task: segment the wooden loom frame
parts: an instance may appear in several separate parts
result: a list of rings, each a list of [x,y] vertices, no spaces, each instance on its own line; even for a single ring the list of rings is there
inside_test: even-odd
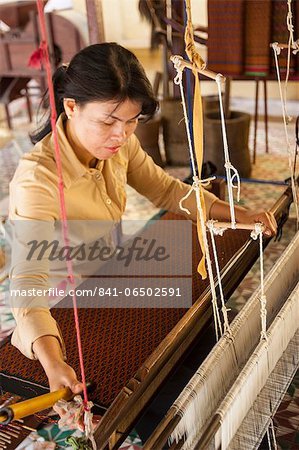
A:
[[[221,430],[223,419],[219,412],[219,405],[223,403],[226,398],[232,399],[232,390],[235,386],[239,391],[244,383],[240,377],[240,373],[253,371],[256,375],[254,360],[263,353],[268,344],[264,341],[258,342],[260,336],[256,333],[257,347],[246,349],[238,362],[241,372],[234,373],[236,369],[230,368],[228,374],[221,373],[227,384],[225,398],[220,393],[214,401],[215,405],[211,405],[212,417],[209,416],[210,411],[205,412],[207,418],[200,416],[200,431],[197,430],[192,444],[192,449],[205,450],[210,449],[243,448],[244,442],[239,442],[235,435],[228,444],[222,443]],[[298,280],[299,266],[296,262],[296,250],[298,249],[299,237],[298,232],[294,239],[275,265],[265,280],[266,289],[270,295],[269,308],[269,321],[267,333],[271,336],[280,339],[276,329],[282,326],[283,315],[289,306],[288,302],[294,305],[297,298],[297,311],[299,289]],[[261,389],[257,388],[254,404],[261,405],[266,394],[270,396],[264,409],[274,414],[299,364],[299,333],[298,328],[292,338],[285,344],[285,351],[280,355],[273,357],[270,376]],[[147,450],[154,448],[161,448],[173,432],[182,419],[182,415],[178,411],[174,403],[169,409],[167,413],[148,439],[143,448]],[[242,341],[246,342],[246,332],[244,338],[244,317],[247,323],[258,325],[260,321],[258,304],[260,292],[256,291],[244,308],[245,315],[243,309],[233,322],[232,327],[236,333],[236,339],[242,335]],[[228,356],[226,349],[233,345],[231,337],[225,336],[219,345],[215,346],[212,353],[206,359],[200,370],[200,375],[196,382],[198,389],[210,380],[209,385],[214,385],[216,381],[209,377],[208,367],[213,367],[213,372],[218,369],[219,354]],[[281,388],[278,394],[271,392],[272,385],[284,362],[291,358],[294,366],[282,381],[279,377]],[[247,406],[247,412],[239,422],[238,433],[244,436],[249,433],[246,427],[257,411],[256,406]],[[260,440],[266,428],[268,414],[261,413],[262,420],[257,428]],[[179,449],[184,448],[185,439],[182,437],[172,444],[171,449]],[[294,262],[288,268],[286,264],[287,260]],[[276,272],[280,267],[279,276],[275,276]],[[281,276],[285,272],[285,276],[282,283]],[[191,398],[191,387],[188,391]],[[194,390],[192,396],[194,400]],[[271,349],[271,340],[269,345]]]
[[[139,369],[134,377],[126,384],[110,406],[95,431],[95,439],[99,449],[103,449],[108,444],[110,449],[115,449],[121,444],[155,394],[184,354],[212,320],[211,292],[208,287],[205,291]],[[259,255],[258,242],[249,238],[248,240],[235,256],[224,268],[221,273],[225,297],[228,298],[257,259]],[[285,219],[292,200],[291,190],[289,187],[281,196],[272,208],[275,217],[278,222]],[[265,245],[270,241],[266,240]]]

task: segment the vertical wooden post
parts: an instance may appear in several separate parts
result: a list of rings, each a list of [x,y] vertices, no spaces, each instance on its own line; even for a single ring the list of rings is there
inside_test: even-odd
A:
[[[102,9],[102,0],[86,0],[86,6],[88,22],[89,36],[90,44],[100,43],[105,41],[104,32],[103,12]]]

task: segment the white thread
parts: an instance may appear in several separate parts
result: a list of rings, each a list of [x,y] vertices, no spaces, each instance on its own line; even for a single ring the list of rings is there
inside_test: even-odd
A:
[[[225,230],[224,228],[218,229],[214,226],[215,221],[211,220],[207,221],[207,225],[210,231],[212,245],[213,251],[216,270],[218,280],[219,288],[221,303],[221,309],[223,317],[224,323],[224,332],[227,332],[231,334],[231,330],[230,327],[227,312],[228,314],[229,309],[226,308],[224,296],[220,271],[217,252],[215,241],[214,234],[217,234],[222,236]]]
[[[235,229],[236,222],[235,215],[234,206],[233,189],[236,188],[237,190],[237,201],[241,200],[240,199],[240,178],[237,169],[232,165],[230,161],[228,145],[226,129],[225,124],[224,110],[223,106],[221,88],[221,79],[222,75],[218,74],[216,77],[216,82],[218,90],[219,101],[221,122],[222,133],[224,153],[225,164],[227,183],[230,211],[232,228]],[[236,177],[237,185],[236,187],[233,181]],[[231,173],[231,172],[233,172],[233,177]]]
[[[202,234],[203,242],[206,253],[206,259],[208,275],[212,294],[212,303],[216,337],[218,342],[219,334],[222,335],[222,326],[217,304],[217,298],[214,281],[211,261],[204,215],[201,206],[200,195],[202,187],[202,182],[196,174],[196,170],[189,126],[189,122],[186,105],[182,80],[182,74],[184,69],[182,66],[182,58],[178,56],[173,58],[174,67],[177,71],[177,75],[174,79],[175,84],[179,85],[182,102],[184,116],[187,135],[189,151],[193,175],[193,185],[187,195],[179,202],[180,208],[182,207],[182,202],[189,197],[190,193],[194,190],[196,197],[197,210],[199,215]],[[182,210],[188,213],[188,209],[184,208]],[[203,180],[204,184],[207,180]]]
[[[274,448],[274,450],[278,450],[277,442],[276,439],[274,426],[273,421],[273,420],[271,417],[270,423],[270,427],[272,432],[272,436]]]
[[[272,447],[270,438],[269,427],[268,427],[266,432],[268,444],[269,450],[272,450]]]
[[[292,14],[292,10],[291,6],[292,0],[288,0],[287,3],[288,8],[287,21],[287,27],[289,32],[289,36],[290,46],[294,46],[294,37],[293,32],[294,34],[294,28],[292,20],[293,15]]]
[[[183,198],[179,201],[179,205],[180,209],[189,215],[191,214],[189,210],[187,208],[183,207],[183,203],[190,195],[190,194],[198,188],[198,184],[194,181],[191,187],[191,188]],[[217,177],[213,176],[203,180],[199,180],[199,182],[203,187],[208,186],[210,182],[214,180]]]
[[[264,227],[262,223],[255,223],[255,229],[251,233],[251,237],[255,240],[259,239],[260,261],[260,292],[261,290],[260,298],[260,302],[261,332],[261,339],[267,340],[267,332],[266,334],[267,326],[266,320],[267,318],[267,308],[266,310],[267,303],[267,299],[265,294],[264,281],[264,272],[263,249],[263,231]]]
[[[274,450],[278,450],[278,448],[275,433],[274,427],[273,420],[274,419],[270,418],[269,427],[268,425],[267,432],[267,438],[268,442],[269,450],[272,450],[272,445],[270,435],[270,429],[271,431],[273,444],[273,448]]]
[[[280,73],[278,60],[278,56],[280,53],[280,49],[277,42],[271,44],[272,49],[273,48],[277,77],[279,89],[281,103],[284,128],[287,147],[288,158],[289,168],[291,176],[291,184],[294,206],[295,206],[297,225],[297,230],[299,227],[299,211],[297,195],[295,181],[295,169],[293,160],[295,157],[292,153],[288,133],[287,126],[288,122],[287,119],[287,115],[285,101],[282,91]]]
[[[289,77],[290,69],[290,67],[291,49],[294,43],[293,33],[294,29],[292,21],[291,0],[288,0],[287,4],[288,8],[287,21],[287,26],[289,33],[288,45],[287,50],[287,68],[285,81],[284,88],[284,95],[285,109],[286,111],[287,97],[287,89]],[[290,122],[293,119],[289,117],[288,118]]]

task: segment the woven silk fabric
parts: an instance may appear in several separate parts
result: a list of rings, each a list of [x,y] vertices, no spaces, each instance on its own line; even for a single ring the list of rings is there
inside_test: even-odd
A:
[[[98,404],[107,408],[125,385],[183,316],[187,310],[183,308],[161,308],[80,308],[79,313],[86,377],[96,383],[97,387],[91,398]],[[47,386],[47,379],[38,361],[29,360],[8,342],[0,350],[0,372],[14,376],[26,383],[33,382],[43,386]],[[69,363],[79,375],[79,365],[73,313],[70,308],[57,308],[51,310],[60,327],[66,344]],[[222,269],[248,239],[248,232],[228,230],[223,237],[216,237],[219,262]],[[193,226],[192,234],[193,243],[192,266],[192,296],[194,303],[208,286],[208,280],[202,280],[197,271],[197,265],[201,255],[198,244],[196,227]],[[83,283],[84,287],[92,289],[94,285],[99,284],[99,280],[91,278]],[[171,219],[180,219],[174,214],[168,213],[163,216],[162,220]],[[182,263],[178,254],[178,265]],[[134,278],[130,280],[134,287]],[[30,388],[29,394],[33,395]]]
[[[214,71],[222,73],[226,75],[240,75],[243,73],[244,59],[244,30],[245,22],[244,20],[245,4],[244,0],[221,1],[217,0],[208,0],[208,68]]]
[[[208,0],[208,68],[226,75],[238,76],[249,75],[266,75],[275,73],[275,62],[270,46],[273,41],[282,44],[287,44],[289,39],[289,32],[287,26],[287,19],[288,9],[287,0],[239,0],[235,1],[219,0]],[[293,0],[291,4],[292,10],[292,20],[294,28],[294,40],[299,39],[299,0]],[[299,71],[299,60],[298,55],[291,55],[290,70],[291,75]],[[279,59],[280,69],[285,72],[287,65],[287,49],[281,52]]]
[[[245,34],[245,65],[244,70],[246,75],[266,75],[269,71],[270,50],[271,26],[271,0],[253,0],[245,2],[245,15],[246,19]]]

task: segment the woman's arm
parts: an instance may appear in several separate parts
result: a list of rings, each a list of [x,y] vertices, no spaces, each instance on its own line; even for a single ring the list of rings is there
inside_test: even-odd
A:
[[[273,214],[268,211],[253,211],[239,206],[235,206],[235,212],[236,222],[246,224],[253,224],[259,222],[263,223],[265,227],[264,234],[268,236],[276,235],[277,229],[277,224]],[[210,211],[210,217],[216,220],[230,222],[230,208],[228,203],[218,199],[217,201],[212,204]]]
[[[51,285],[49,261],[49,254],[51,247],[47,248],[47,243],[51,243],[54,237],[55,221],[58,217],[57,206],[57,188],[51,178],[52,173],[43,166],[40,174],[36,174],[35,163],[26,161],[20,165],[10,186],[10,218],[12,233],[12,259],[10,271],[11,282],[10,287],[10,299],[12,311],[16,320],[16,326],[12,338],[12,343],[26,356],[32,359],[38,359],[46,372],[51,390],[55,390],[65,386],[69,387],[76,393],[80,392],[82,386],[77,379],[75,372],[65,361],[65,352],[63,340],[56,322],[49,311],[48,298],[48,290]],[[43,253],[40,246],[45,244]],[[32,251],[35,245],[37,251]],[[37,295],[38,290],[41,295]]]
[[[82,383],[79,382],[73,369],[65,362],[60,344],[56,337],[47,335],[39,338],[33,343],[33,350],[35,355],[42,365],[45,371],[49,381],[50,390],[52,391],[57,390],[63,387],[69,387],[74,393],[78,393],[82,391],[83,387]]]
[[[197,211],[196,200],[194,192],[183,202],[183,206],[190,211],[190,216],[179,209],[179,201],[190,191],[191,187],[180,181],[170,176],[153,162],[152,158],[147,155],[142,149],[136,137],[132,136],[129,143],[128,183],[157,206],[183,215],[187,218],[196,221]],[[271,235],[276,233],[277,224],[272,213],[263,211],[257,212],[249,210],[239,206],[235,206],[236,221],[240,223],[249,224],[253,224],[256,222],[262,222],[265,226],[264,234]],[[204,196],[206,207],[207,219],[213,219],[221,221],[230,221],[230,209],[228,203],[220,200],[215,196],[204,189]]]

